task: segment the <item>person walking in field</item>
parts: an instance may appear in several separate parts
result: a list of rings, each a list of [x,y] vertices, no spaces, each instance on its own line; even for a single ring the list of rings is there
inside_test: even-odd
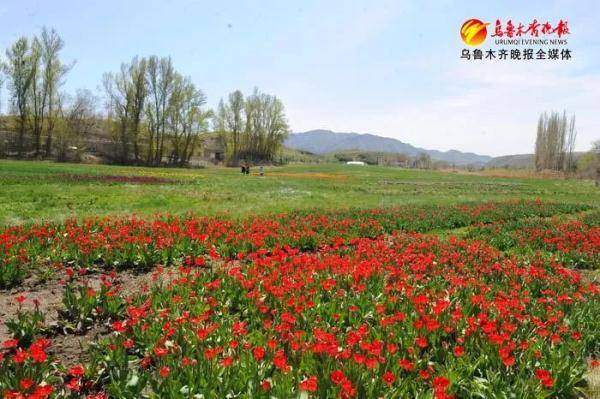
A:
[[[246,176],[247,175],[251,174],[250,173],[250,167],[249,163],[247,163],[245,169]]]

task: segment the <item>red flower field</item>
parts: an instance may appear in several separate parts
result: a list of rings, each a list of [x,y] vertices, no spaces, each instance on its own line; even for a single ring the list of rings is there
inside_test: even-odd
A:
[[[9,228],[1,234],[4,252],[3,271],[19,269],[21,281],[39,273],[33,264],[43,261],[55,268],[54,279],[63,280],[63,295],[58,327],[45,325],[46,315],[26,293],[16,298],[20,310],[7,324],[12,336],[3,341],[0,353],[0,393],[6,398],[38,398],[57,397],[120,398],[329,397],[352,398],[575,397],[584,384],[584,373],[600,352],[600,286],[561,262],[557,255],[576,247],[579,252],[597,254],[594,225],[576,221],[547,233],[529,234],[526,243],[543,242],[554,256],[505,252],[479,239],[440,238],[419,232],[445,228],[507,224],[526,216],[541,217],[586,210],[580,207],[521,202],[477,204],[443,209],[424,208],[282,215],[238,221],[206,218],[107,219],[52,225]],[[79,358],[66,360],[53,349],[53,342],[90,329],[101,331]],[[147,283],[128,288],[119,282],[125,268],[151,273]],[[593,233],[572,234],[583,226]]]

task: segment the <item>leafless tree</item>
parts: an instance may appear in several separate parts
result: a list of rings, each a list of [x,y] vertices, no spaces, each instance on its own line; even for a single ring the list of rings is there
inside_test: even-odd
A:
[[[86,138],[90,136],[92,132],[98,125],[99,118],[96,113],[98,99],[88,90],[78,90],[74,98],[70,98],[66,96],[56,98],[57,115],[64,125],[62,126],[57,135],[54,144],[56,154],[58,161],[64,161],[68,159],[67,155],[70,149],[72,149],[80,153]]]
[[[147,95],[146,76],[146,69],[147,61],[143,58],[134,57],[130,63],[122,64],[118,73],[108,73],[104,75],[104,87],[109,103],[109,109],[115,117],[115,136],[119,142],[120,152],[119,158],[122,163],[128,163],[132,161],[136,163],[140,160],[140,150],[139,145],[141,125],[144,107]],[[130,151],[133,147],[133,157]]]
[[[133,84],[131,80],[131,66],[128,64],[122,64],[119,72],[115,73],[105,73],[103,77],[103,85],[108,100],[109,118],[114,117],[113,130],[115,140],[118,144],[119,150],[118,158],[121,163],[129,163],[131,159],[130,146],[131,148],[131,116],[134,100],[133,94],[134,94]]]
[[[600,140],[598,140],[593,143],[592,147],[592,151],[595,155],[596,157],[596,181],[595,183],[597,187],[600,187]]]
[[[414,161],[414,164],[416,168],[423,169],[431,169],[433,165],[430,155],[424,152],[420,152],[416,157]]]
[[[549,116],[545,113],[541,115],[538,122],[535,146],[535,166],[537,170],[548,169],[567,172],[572,170],[575,164],[573,155],[576,137],[575,120],[573,115],[569,121],[565,111],[562,116],[553,111]]]

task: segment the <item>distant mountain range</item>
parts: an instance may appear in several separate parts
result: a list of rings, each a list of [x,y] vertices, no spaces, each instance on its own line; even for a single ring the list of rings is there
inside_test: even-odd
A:
[[[396,139],[383,137],[372,134],[346,133],[339,133],[327,130],[313,130],[305,132],[290,134],[284,145],[290,148],[306,151],[316,154],[324,154],[337,152],[347,150],[356,150],[377,152],[398,153],[414,156],[424,152],[430,155],[433,160],[445,161],[451,164],[458,165],[484,165],[493,159],[491,156],[453,150],[446,151],[430,150],[413,146]]]

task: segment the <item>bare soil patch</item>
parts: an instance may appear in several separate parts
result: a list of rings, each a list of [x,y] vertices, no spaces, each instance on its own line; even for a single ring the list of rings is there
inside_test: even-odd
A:
[[[10,338],[5,322],[16,317],[18,310],[33,310],[36,304],[45,317],[45,326],[50,331],[61,331],[60,324],[59,312],[63,307],[63,292],[64,288],[62,280],[52,280],[45,283],[29,287],[15,287],[10,290],[0,291],[0,342]],[[155,282],[156,276],[150,271],[145,272],[123,271],[118,273],[114,283],[120,286],[121,295],[129,295],[151,286]],[[101,274],[91,274],[78,277],[79,282],[86,282],[91,288],[99,289],[101,282]],[[77,338],[77,335],[69,334],[62,339],[66,347],[73,347],[75,342],[69,342],[69,335]],[[20,304],[17,297],[25,298]],[[159,279],[163,282],[163,273]],[[96,325],[92,330],[97,329]]]

